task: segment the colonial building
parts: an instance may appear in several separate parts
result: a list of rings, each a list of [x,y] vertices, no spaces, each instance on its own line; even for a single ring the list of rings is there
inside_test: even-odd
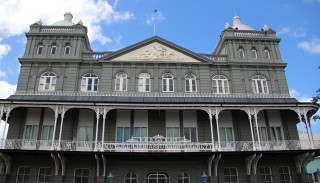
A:
[[[104,182],[125,183],[197,183],[202,182],[219,183],[250,182],[273,183],[307,182],[306,165],[311,158],[319,154],[320,142],[312,139],[312,132],[309,123],[310,118],[319,108],[318,104],[300,102],[289,96],[285,73],[286,64],[282,60],[279,48],[280,39],[276,35],[275,31],[266,26],[261,30],[255,30],[249,26],[242,24],[239,17],[234,17],[232,26],[227,24],[214,51],[210,54],[199,54],[182,47],[160,37],[155,36],[114,52],[95,52],[91,49],[87,34],[87,29],[82,22],[73,23],[71,13],[66,13],[64,19],[52,25],[43,25],[41,21],[30,25],[30,31],[26,33],[27,41],[24,55],[19,59],[21,69],[16,92],[8,98],[0,101],[0,117],[9,124],[8,136],[0,141],[0,162],[1,182],[6,183],[73,183],[100,183]],[[303,141],[299,140],[296,124],[302,120],[308,128],[308,140]]]

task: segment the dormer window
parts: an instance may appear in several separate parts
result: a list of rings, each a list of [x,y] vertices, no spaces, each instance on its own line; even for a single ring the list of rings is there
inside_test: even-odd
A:
[[[41,44],[39,44],[37,48],[37,54],[40,55],[42,54],[43,49],[43,45]]]
[[[66,44],[65,49],[65,55],[69,55],[71,51],[71,48],[70,44]]]
[[[264,51],[265,57],[266,59],[270,59],[270,53],[268,48],[265,48]]]
[[[251,52],[252,50],[252,57],[253,59],[257,59],[257,52],[256,48],[252,48]]]
[[[52,44],[51,49],[51,54],[53,55],[57,54],[56,53],[57,46],[54,44]]]
[[[245,55],[244,50],[241,46],[239,49],[239,56],[241,59],[245,58]]]

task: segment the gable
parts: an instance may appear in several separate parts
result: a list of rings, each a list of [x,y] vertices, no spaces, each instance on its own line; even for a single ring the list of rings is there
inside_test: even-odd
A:
[[[183,62],[198,62],[201,60],[198,60],[184,53],[183,53],[179,50],[174,49],[167,46],[158,42],[153,42],[139,48],[132,50],[131,51],[114,58],[109,61],[115,61],[119,62],[124,61],[164,61]]]

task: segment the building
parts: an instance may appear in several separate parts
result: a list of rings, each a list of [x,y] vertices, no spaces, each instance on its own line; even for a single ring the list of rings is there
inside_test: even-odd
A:
[[[72,23],[72,13],[66,13],[64,19],[52,25],[43,25],[41,21],[32,24],[26,34],[27,40],[25,52],[20,61],[21,69],[16,93],[8,98],[0,101],[1,118],[10,125],[7,137],[1,141],[0,160],[1,182],[7,183],[11,182],[100,183],[105,182],[124,183],[188,183],[209,182],[214,183],[241,182],[284,182],[307,182],[306,165],[312,157],[319,155],[320,142],[312,139],[309,123],[310,118],[319,108],[318,104],[299,102],[289,95],[284,69],[286,65],[281,58],[276,32],[265,25],[262,30],[256,30],[242,23],[239,17],[234,17],[232,26],[226,24],[216,48],[211,54],[203,54],[195,53],[160,37],[155,36],[114,52],[92,52],[87,35],[87,29],[82,22]],[[304,121],[308,129],[308,141],[299,140],[296,125],[298,121]]]

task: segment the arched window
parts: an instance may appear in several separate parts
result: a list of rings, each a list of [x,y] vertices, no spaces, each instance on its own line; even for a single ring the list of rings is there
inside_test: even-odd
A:
[[[225,94],[229,93],[229,87],[228,80],[225,76],[221,75],[215,75],[212,79],[213,94],[214,93],[221,94]]]
[[[197,92],[197,86],[196,79],[195,75],[191,74],[187,74],[185,77],[185,91],[188,92]]]
[[[55,90],[56,82],[56,74],[50,71],[47,71],[42,74],[40,78],[38,90],[41,91],[53,91]]]
[[[84,75],[83,75],[81,83],[81,91],[86,91],[84,92],[90,91],[88,92],[94,91],[98,91],[99,78],[98,77],[95,73],[88,73]]]
[[[71,51],[71,47],[69,43],[68,42],[65,46],[65,55],[69,55]]]
[[[56,54],[57,47],[55,43],[51,45],[51,54],[54,55]]]
[[[127,91],[127,74],[123,73],[119,73],[116,75],[115,86],[115,91]]]
[[[150,75],[147,73],[142,73],[139,75],[138,86],[138,91],[141,92],[150,92]]]
[[[39,43],[37,47],[37,54],[40,55],[42,54],[43,48],[43,44],[41,43]]]
[[[243,47],[240,47],[238,51],[239,51],[239,57],[241,58],[245,58],[245,55]]]
[[[180,172],[178,175],[178,183],[190,183],[191,181],[190,182],[190,177],[188,173],[186,172]]]
[[[168,173],[164,172],[160,172],[156,171],[157,172],[151,172],[147,173],[145,179],[145,183],[169,183],[170,179]]]
[[[267,81],[265,77],[261,75],[255,75],[252,77],[252,81],[253,93],[269,93]]]
[[[136,174],[137,173],[131,172],[127,172],[129,173],[126,173],[124,181],[124,183],[138,183],[138,178]]]
[[[251,51],[252,53],[252,57],[253,59],[257,59],[257,51],[255,47],[253,47]]]
[[[265,48],[264,50],[264,54],[266,59],[270,59],[270,52],[268,48]]]
[[[174,92],[174,84],[173,75],[169,73],[166,73],[162,75],[162,91],[165,92]]]

